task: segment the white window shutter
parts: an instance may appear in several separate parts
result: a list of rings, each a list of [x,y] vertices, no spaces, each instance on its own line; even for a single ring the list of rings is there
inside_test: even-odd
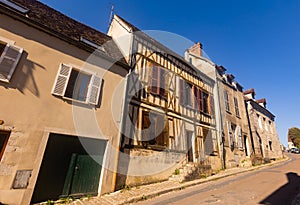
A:
[[[0,80],[5,82],[9,82],[18,63],[22,54],[23,50],[23,49],[14,45],[8,44],[7,45],[2,54],[0,60]]]
[[[61,64],[58,71],[54,85],[52,90],[52,94],[60,96],[64,96],[65,91],[66,89],[70,74],[71,74],[72,67],[68,65],[64,64]]]
[[[88,94],[88,103],[95,105],[97,105],[99,100],[99,97],[101,89],[102,78],[96,75],[92,75],[92,76],[89,87]]]
[[[231,139],[230,135],[232,135],[232,133],[231,122],[227,121],[228,137],[228,141],[229,143],[227,144],[231,145]]]
[[[239,148],[242,148],[243,147],[242,143],[242,139],[241,128],[240,126],[237,126],[236,130],[237,129],[238,144]]]

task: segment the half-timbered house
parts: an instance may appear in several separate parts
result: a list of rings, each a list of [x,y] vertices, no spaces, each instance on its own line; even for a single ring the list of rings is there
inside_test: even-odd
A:
[[[218,151],[218,140],[216,136],[213,91],[214,81],[199,71],[183,58],[117,15],[114,14],[108,33],[116,42],[132,69],[127,81],[127,95],[124,112],[122,136],[120,145],[121,153],[119,157],[119,169],[120,177],[118,178],[119,186],[146,183],[167,179],[175,169],[188,163],[203,164],[214,167],[211,163],[214,158],[219,158]]]

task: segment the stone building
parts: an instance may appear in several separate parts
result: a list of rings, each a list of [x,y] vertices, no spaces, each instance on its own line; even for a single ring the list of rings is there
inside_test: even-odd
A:
[[[67,196],[94,195],[114,191],[119,140],[120,136],[119,129],[124,88],[118,86],[121,81],[125,79],[129,69],[120,52],[109,36],[72,19],[35,0],[16,0],[12,1],[0,1],[0,121],[0,204],[28,204]],[[112,110],[113,95],[119,96],[114,102]]]
[[[132,69],[130,75],[127,79],[127,94],[124,112],[123,134],[120,146],[121,151],[119,159],[118,180],[120,188],[124,185],[135,185],[168,179],[176,169],[190,163],[200,166],[206,166],[210,169],[220,169],[220,161],[217,135],[216,130],[215,114],[213,93],[214,81],[206,75],[201,72],[183,58],[120,17],[114,14],[108,33],[116,42]]]
[[[222,119],[223,135],[223,155],[226,169],[227,168],[242,166],[251,166],[251,162],[250,158],[251,152],[251,141],[249,129],[249,125],[244,100],[243,91],[243,87],[236,81],[234,75],[226,73],[226,69],[222,66],[216,66],[217,73],[218,87],[220,98],[221,100],[220,107]]]
[[[262,99],[256,100],[255,97],[256,94],[254,88],[244,91],[244,95],[246,103],[246,107],[249,121],[250,125],[251,136],[253,145],[253,156],[252,158],[253,164],[265,163],[271,160],[279,159],[283,157],[282,152],[281,146],[276,129],[275,117],[266,107],[266,99]]]
[[[212,78],[216,82],[214,88],[214,99],[217,105],[216,112],[216,124],[220,147],[219,154],[221,152],[223,168],[230,168],[240,166],[251,166],[250,153],[251,155],[251,145],[248,121],[247,118],[243,94],[243,87],[237,82],[232,74],[227,74],[226,69],[222,66],[218,66],[203,56],[202,47],[201,43],[196,43],[186,51],[185,56],[186,59],[193,64],[202,72]]]

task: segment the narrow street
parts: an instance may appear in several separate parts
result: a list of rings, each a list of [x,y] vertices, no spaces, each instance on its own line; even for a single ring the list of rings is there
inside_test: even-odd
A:
[[[292,154],[288,154],[286,155],[292,159],[279,165],[269,166],[262,169],[229,177],[187,188],[181,191],[173,192],[151,199],[137,203],[137,204],[142,205],[176,204],[194,204],[209,205],[218,204],[222,205],[226,204],[235,205],[250,205],[259,204],[282,205],[289,205],[294,197],[299,193],[300,181],[300,155]]]

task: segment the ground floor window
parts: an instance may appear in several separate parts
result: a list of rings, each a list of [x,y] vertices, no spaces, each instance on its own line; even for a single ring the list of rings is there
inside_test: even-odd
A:
[[[143,111],[142,126],[143,130],[142,139],[144,146],[147,145],[152,145],[167,146],[168,136],[167,138],[166,127],[166,121],[163,115],[157,113],[145,111]]]
[[[5,148],[7,144],[10,133],[11,132],[4,131],[0,131],[0,162],[1,160],[5,150]]]

